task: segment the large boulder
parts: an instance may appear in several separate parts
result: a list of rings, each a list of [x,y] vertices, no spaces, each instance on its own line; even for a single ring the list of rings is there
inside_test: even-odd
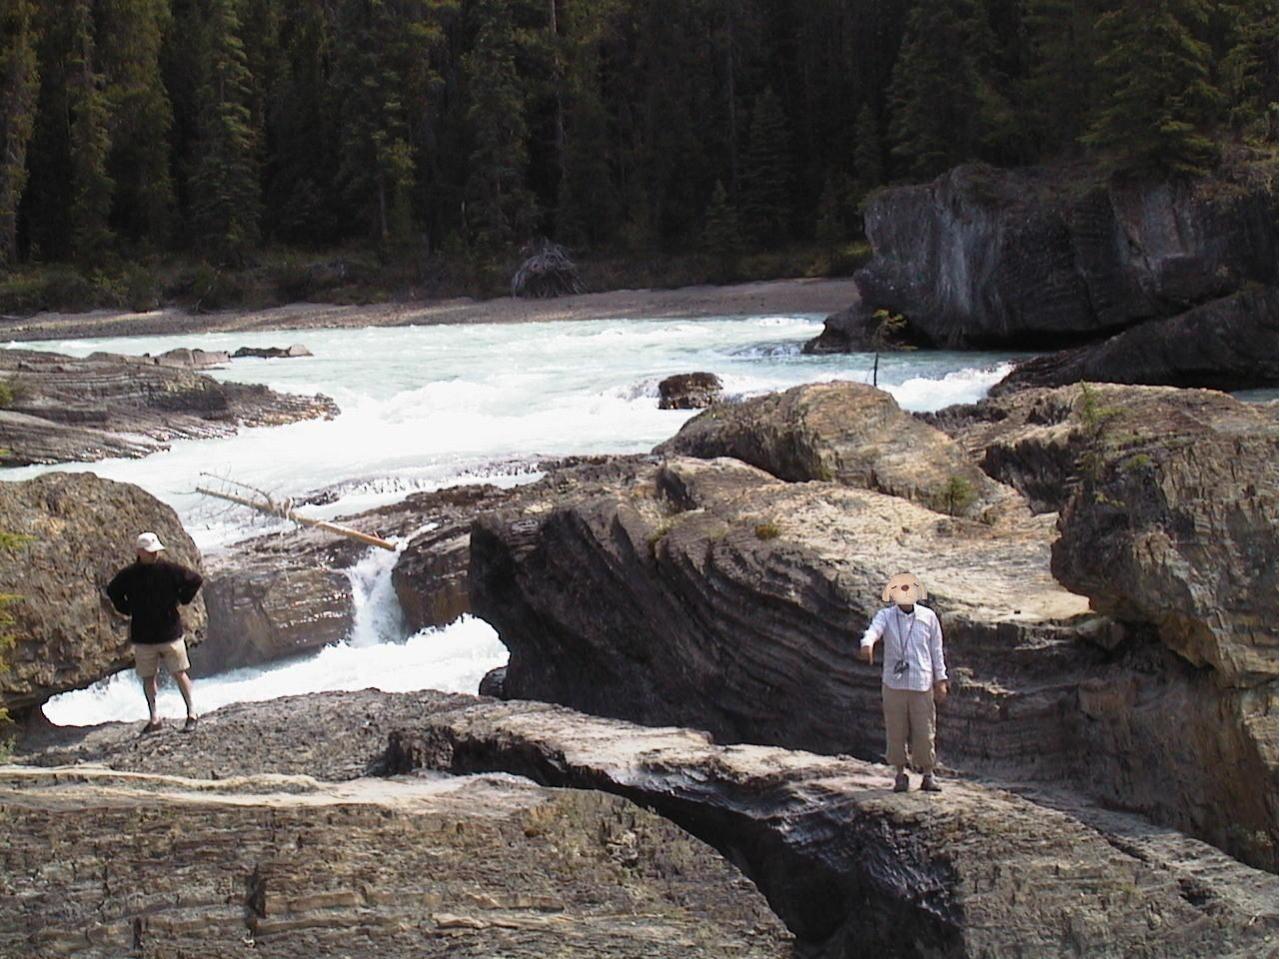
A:
[[[34,709],[58,693],[83,688],[131,665],[127,619],[116,614],[103,590],[116,572],[134,560],[134,538],[144,530],[158,533],[172,560],[199,570],[201,556],[172,509],[134,485],[105,480],[88,473],[51,473],[29,481],[0,483],[0,530],[31,538],[22,547],[0,552],[0,584],[20,599],[9,608],[15,623],[9,630],[15,643],[1,654],[8,669],[0,673],[0,705],[17,714]],[[194,602],[181,610],[189,645],[204,639],[206,617],[203,597],[198,593]]]
[[[1277,325],[1277,297],[1275,287],[1254,287],[1211,302],[1170,319],[1151,320],[1095,344],[1070,349],[1022,361],[989,392],[997,395],[1032,386],[1053,387],[1085,381],[1237,390],[1277,386],[1277,352],[1266,345],[1275,341]]]
[[[854,275],[860,295],[853,317],[834,316],[810,349],[817,352],[858,349],[858,321],[881,309],[907,317],[911,336],[938,346],[998,347],[1037,349],[1075,345],[1155,317],[1168,317],[1238,290],[1247,280],[1275,284],[1277,207],[1271,169],[1264,167],[1228,172],[1207,180],[1184,182],[1136,181],[1101,182],[1094,170],[1067,168],[998,169],[965,164],[928,183],[882,190],[867,200],[864,224],[875,258]]]
[[[836,959],[870,955],[963,957],[1124,955],[1162,957],[1263,956],[1276,947],[1276,877],[1241,865],[1204,845],[1086,805],[1023,797],[979,783],[949,783],[941,795],[891,793],[891,769],[854,760],[759,746],[721,746],[688,729],[642,727],[533,703],[468,703],[458,698],[416,724],[393,731],[387,756],[391,772],[412,772],[425,768],[460,773],[505,771],[552,785],[587,787],[615,793],[664,815],[716,847],[753,879],[798,940],[797,955]]]
[[[717,402],[723,390],[723,385],[719,377],[710,372],[695,372],[668,376],[659,382],[659,409],[702,409],[710,406]]]
[[[900,409],[890,394],[867,385],[847,381],[797,387],[734,404],[720,405],[689,420],[674,437],[654,449],[657,454],[693,456],[702,458],[733,457],[789,481],[825,480],[899,496],[941,512],[975,517],[1012,504],[1010,493],[972,464],[963,449],[946,435]]]

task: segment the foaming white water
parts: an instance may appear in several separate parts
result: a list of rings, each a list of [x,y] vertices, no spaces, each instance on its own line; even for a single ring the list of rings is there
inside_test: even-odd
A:
[[[225,439],[175,442],[169,450],[146,458],[3,471],[4,479],[24,479],[53,469],[90,470],[108,478],[135,483],[173,506],[200,548],[207,551],[280,525],[194,493],[205,471],[299,500],[318,488],[336,488],[337,501],[303,510],[324,519],[401,499],[406,493],[472,481],[510,485],[535,479],[537,457],[647,450],[675,433],[692,412],[657,409],[657,383],[667,375],[698,370],[718,374],[732,398],[813,382],[837,379],[871,382],[873,358],[869,353],[804,356],[800,345],[821,330],[820,316],[800,315],[694,320],[634,320],[234,333],[62,341],[11,345],[87,356],[89,352],[156,353],[180,346],[220,349],[305,343],[314,356],[287,360],[240,359],[211,374],[229,381],[264,383],[280,391],[332,395],[343,412],[335,419],[244,431]],[[349,572],[356,596],[355,626],[347,641],[301,662],[225,674],[199,682],[200,710],[235,701],[338,688],[413,689],[431,687],[472,691],[484,671],[505,661],[505,652],[490,627],[473,619],[403,641],[404,625],[388,576],[395,554],[374,551]],[[882,356],[878,380],[907,410],[926,410],[979,399],[1007,370],[1011,355],[919,351]],[[138,682],[127,674],[51,702],[45,710],[56,722],[87,723],[146,716]],[[162,694],[163,709],[180,715],[176,690]]]
[[[361,647],[348,643],[326,647],[313,656],[268,667],[240,669],[195,682],[196,707],[204,713],[231,703],[257,701],[310,692],[375,688],[390,692],[405,692],[426,689],[474,693],[483,674],[507,661],[507,652],[492,628],[482,620],[466,617],[445,628],[421,631],[404,642]],[[148,716],[141,686],[133,672],[128,670],[90,688],[57,696],[44,705],[45,715],[56,724],[87,725],[104,722],[144,720]],[[178,690],[164,677],[157,703],[162,716],[180,718],[186,713]]]

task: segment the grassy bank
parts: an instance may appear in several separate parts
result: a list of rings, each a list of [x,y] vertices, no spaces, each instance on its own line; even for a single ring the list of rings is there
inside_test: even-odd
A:
[[[464,296],[482,299],[508,295],[510,277],[520,263],[518,259],[482,262],[443,255],[420,258],[379,256],[361,248],[318,253],[276,249],[262,252],[253,262],[236,269],[219,268],[198,260],[146,256],[85,269],[65,264],[25,266],[0,276],[0,315],[27,316],[43,311],[76,312],[101,308],[143,312],[163,306],[177,306],[196,312],[236,308],[257,309],[304,301],[346,304],[431,300]],[[778,251],[745,254],[730,260],[699,253],[608,254],[578,259],[582,282],[588,291],[647,288],[669,288],[797,277],[835,277],[848,275],[870,256],[865,243],[849,243],[834,249],[803,245]]]

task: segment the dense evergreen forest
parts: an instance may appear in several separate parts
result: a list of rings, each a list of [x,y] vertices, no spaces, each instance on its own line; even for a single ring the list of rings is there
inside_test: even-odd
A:
[[[533,236],[549,235],[580,251],[690,250],[725,254],[805,242],[834,243],[857,233],[859,200],[882,183],[926,179],[965,159],[1010,166],[1084,156],[1105,169],[1179,175],[1210,170],[1227,144],[1275,141],[1276,9],[1272,0],[399,0],[4,0],[0,40],[0,269],[66,261],[85,269],[133,258],[178,253],[234,268],[266,248],[351,248],[475,259],[504,257]]]

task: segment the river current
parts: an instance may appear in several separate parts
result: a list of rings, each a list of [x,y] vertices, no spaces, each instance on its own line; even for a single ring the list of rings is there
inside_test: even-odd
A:
[[[207,553],[273,528],[259,516],[195,494],[203,473],[295,497],[336,485],[340,499],[308,512],[325,519],[397,500],[411,492],[467,482],[520,483],[537,478],[531,464],[540,455],[644,452],[676,432],[693,411],[659,411],[657,382],[669,374],[705,369],[720,375],[731,398],[832,379],[871,381],[871,355],[804,356],[799,347],[822,328],[819,315],[783,315],[689,320],[613,320],[156,336],[11,344],[81,356],[94,352],[157,353],[180,346],[214,350],[304,343],[315,355],[306,358],[237,360],[210,374],[224,380],[264,383],[279,391],[328,394],[343,411],[336,419],[241,431],[232,438],[175,442],[170,450],[139,459],[6,470],[5,479],[24,479],[53,469],[88,470],[112,479],[136,483],[174,507],[199,547]],[[346,641],[303,658],[260,668],[238,670],[197,681],[197,706],[204,712],[229,703],[324,690],[377,687],[391,692],[430,688],[473,693],[482,674],[506,661],[506,651],[489,625],[470,617],[441,629],[406,635],[388,578],[395,554],[373,550],[349,571],[357,601],[355,626]],[[1009,370],[1014,353],[894,353],[881,358],[878,383],[914,412],[977,400]],[[143,719],[147,713],[137,679],[127,671],[87,689],[58,696],[44,707],[49,718],[64,725]],[[183,706],[174,687],[161,683],[161,714],[179,717]],[[131,560],[130,538],[122,535],[120,565]]]

